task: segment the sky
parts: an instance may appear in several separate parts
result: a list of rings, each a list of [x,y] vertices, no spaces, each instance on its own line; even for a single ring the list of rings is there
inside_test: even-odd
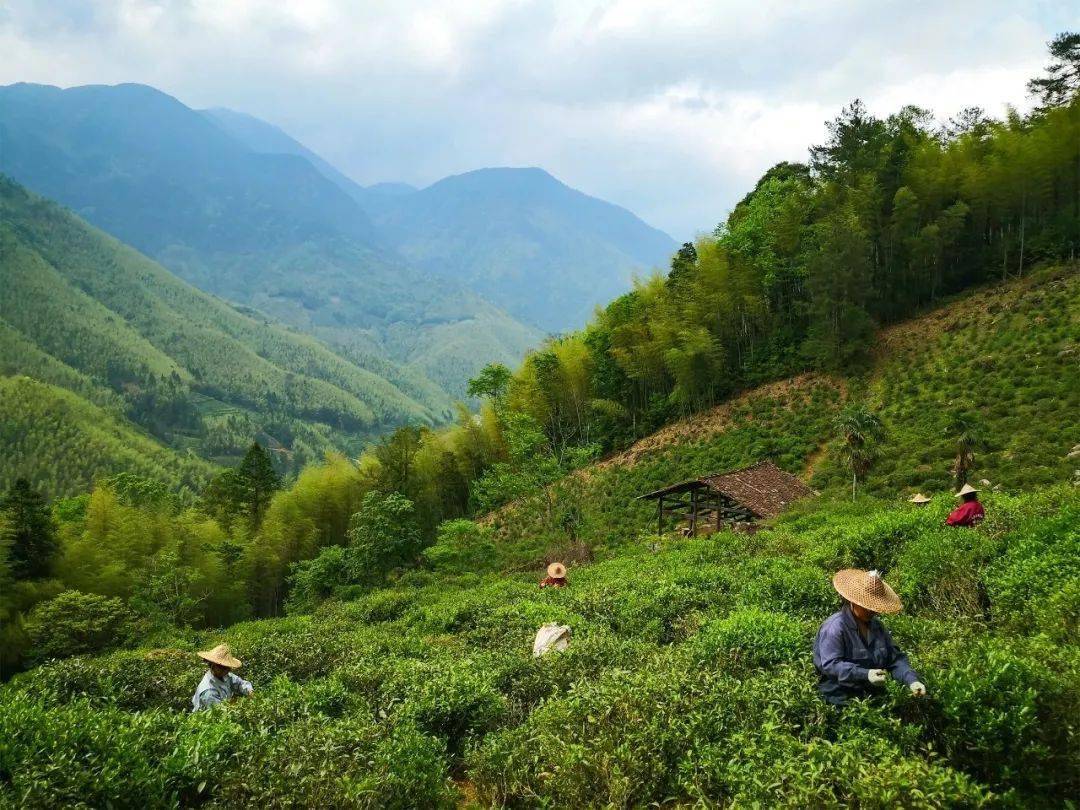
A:
[[[973,104],[1001,116],[1007,104],[1029,108],[1024,84],[1046,64],[1046,42],[1058,32],[1080,28],[1077,0],[905,0],[757,0],[746,2],[659,0],[392,0],[0,0],[0,84],[27,81],[65,86],[135,82],[153,85],[195,108],[222,106],[252,114],[279,126],[360,183],[403,181],[424,187],[442,177],[486,166],[540,166],[575,188],[626,207],[682,242],[714,227],[768,167],[782,160],[806,160],[808,145],[824,140],[824,123],[856,96],[881,116],[909,103],[931,109],[940,121]]]

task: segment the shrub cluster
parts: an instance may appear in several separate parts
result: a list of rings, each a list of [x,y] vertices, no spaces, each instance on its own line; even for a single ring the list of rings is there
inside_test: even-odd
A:
[[[604,562],[571,567],[568,589],[541,591],[531,577],[429,575],[403,578],[390,588],[367,590],[351,601],[328,601],[312,614],[238,624],[168,648],[113,651],[45,663],[0,688],[0,804],[31,806],[237,806],[436,807],[465,802],[499,806],[636,806],[667,803],[746,806],[966,807],[1059,805],[1080,790],[1080,651],[1074,639],[1080,493],[1063,487],[1018,498],[988,498],[991,518],[979,529],[943,531],[934,511],[823,503],[749,539],[732,535],[684,540],[672,538]],[[813,633],[838,602],[828,582],[835,566],[890,560],[886,574],[910,609],[885,620],[928,686],[924,701],[893,684],[882,699],[837,712],[818,699],[810,656]],[[189,700],[204,669],[193,652],[223,639],[232,644],[257,692],[252,697],[192,716]],[[532,635],[547,620],[570,624],[574,635],[566,652],[532,658]]]

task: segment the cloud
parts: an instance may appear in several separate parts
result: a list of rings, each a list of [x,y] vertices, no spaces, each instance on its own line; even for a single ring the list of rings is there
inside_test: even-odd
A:
[[[807,145],[823,138],[823,123],[857,95],[881,115],[909,102],[932,108],[940,119],[975,103],[998,115],[1006,102],[1025,106],[1024,82],[1044,64],[1044,41],[1070,25],[1072,1],[1019,4],[1004,0],[955,0],[949,3],[889,0],[872,4],[850,0],[728,2],[640,0],[470,0],[453,4],[428,0],[359,3],[337,0],[10,0],[0,4],[0,82],[33,81],[66,85],[131,81],[152,84],[193,106],[230,106],[276,123],[363,183],[397,179],[423,185],[448,174],[488,165],[541,165],[574,187],[622,204],[681,239],[713,227],[767,167],[780,160],[805,160]]]

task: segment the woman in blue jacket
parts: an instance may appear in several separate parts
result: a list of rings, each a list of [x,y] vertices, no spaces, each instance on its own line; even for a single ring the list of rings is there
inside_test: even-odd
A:
[[[842,608],[827,619],[820,628],[813,648],[813,663],[819,675],[818,688],[824,700],[840,707],[853,698],[859,698],[883,691],[883,685],[889,676],[908,687],[913,696],[922,697],[927,692],[918,675],[909,665],[907,657],[895,644],[890,634],[878,619],[878,614],[898,613],[903,606],[899,598],[876,570],[843,569],[834,576],[833,585],[845,602]]]

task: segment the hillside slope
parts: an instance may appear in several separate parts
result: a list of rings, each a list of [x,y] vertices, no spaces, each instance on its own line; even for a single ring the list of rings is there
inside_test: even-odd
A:
[[[506,507],[484,518],[502,541],[503,566],[526,565],[582,542],[603,555],[655,529],[653,504],[633,501],[636,496],[671,483],[732,469],[769,457],[789,472],[808,477],[813,486],[835,496],[850,491],[850,473],[843,466],[832,422],[844,401],[863,403],[880,414],[887,432],[863,490],[891,501],[919,490],[932,494],[950,490],[955,443],[945,428],[954,412],[973,413],[982,427],[985,448],[978,450],[971,480],[986,479],[1007,490],[1072,480],[1078,464],[1068,453],[1080,442],[1080,269],[1074,266],[1041,271],[1026,278],[972,292],[879,335],[871,370],[849,379],[809,375],[765,385],[644,438],[625,451],[574,474],[574,484],[559,488],[560,497],[576,499],[581,514],[573,542],[552,520],[542,496]]]
[[[419,271],[400,258],[383,240],[357,201],[310,163],[308,154],[255,151],[234,137],[215,120],[150,87],[139,85],[93,86],[66,88],[19,84],[0,88],[0,129],[5,147],[0,154],[0,170],[34,191],[71,207],[79,215],[151,257],[191,284],[229,300],[259,309],[286,323],[345,346],[350,360],[376,373],[395,364],[397,379],[441,412],[464,389],[467,373],[447,392],[424,380],[408,362],[414,358],[391,335],[398,324],[421,334],[447,323],[475,332],[482,354],[454,358],[455,366],[473,371],[501,352],[518,359],[541,335],[516,323],[504,330],[508,315],[451,279]]]
[[[145,257],[91,227],[57,205],[32,195],[14,182],[0,178],[0,373],[25,375],[67,389],[93,403],[129,417],[174,446],[193,447],[206,457],[227,457],[241,451],[256,435],[266,434],[294,453],[294,465],[334,447],[357,451],[363,440],[402,422],[432,423],[442,414],[378,376],[347,361],[313,339],[243,315],[221,301],[191,287]],[[5,484],[14,473],[5,460],[0,465],[0,484]],[[93,481],[85,477],[62,492],[87,488]],[[44,461],[31,478],[49,477]]]
[[[70,495],[85,492],[96,480],[124,472],[163,482],[174,491],[200,491],[214,471],[214,466],[189,452],[173,450],[138,429],[118,413],[95,405],[69,390],[22,376],[0,376],[0,445],[5,449],[0,469],[0,488],[6,490],[18,478],[27,478],[36,488],[52,495]]]
[[[549,519],[542,495],[492,515],[487,528],[470,527],[478,545],[427,555],[427,570],[405,571],[383,582],[326,588],[327,601],[312,612],[177,635],[163,647],[127,649],[48,662],[0,687],[0,738],[6,741],[0,803],[52,806],[70,803],[379,806],[642,806],[663,804],[750,807],[1060,807],[1080,790],[1080,738],[1074,721],[1080,701],[1080,495],[1059,446],[1077,427],[1072,369],[1042,359],[1072,360],[1078,305],[1076,268],[1057,268],[955,301],[880,336],[878,360],[865,378],[842,380],[810,375],[749,391],[718,408],[667,428],[618,456],[575,474],[556,489],[561,508],[573,502],[581,512],[574,531],[598,560],[571,560],[569,588],[537,589],[542,560],[570,549],[563,522]],[[975,473],[1008,482],[1006,491],[986,491],[987,521],[972,530],[942,525],[953,499],[940,491],[925,509],[904,503],[903,481],[938,481],[949,448],[928,443],[917,413],[926,409],[925,374],[948,376],[968,345],[995,348],[985,385],[1010,395],[997,410],[992,396],[976,402],[992,437],[1024,429],[1024,466],[993,450],[980,457]],[[837,712],[819,700],[810,652],[818,625],[838,606],[830,576],[846,566],[882,569],[905,603],[903,613],[884,619],[928,690],[924,699],[891,682],[878,697]],[[631,500],[644,489],[766,457],[795,472],[817,460],[824,492],[757,533],[654,537],[651,512]],[[845,475],[833,482],[832,419],[845,400],[875,404],[889,416],[890,454],[905,459],[924,452],[929,471],[881,466],[867,484],[887,496],[850,501]],[[194,653],[225,640],[257,690],[253,698],[192,715],[191,692],[204,670]],[[536,658],[530,648],[538,627],[550,621],[572,628],[568,650]],[[1015,411],[1055,427],[1045,431],[1012,420]],[[1045,392],[1064,374],[1063,404]],[[1060,483],[1038,487],[1049,469]],[[330,508],[325,519],[348,519]]]

